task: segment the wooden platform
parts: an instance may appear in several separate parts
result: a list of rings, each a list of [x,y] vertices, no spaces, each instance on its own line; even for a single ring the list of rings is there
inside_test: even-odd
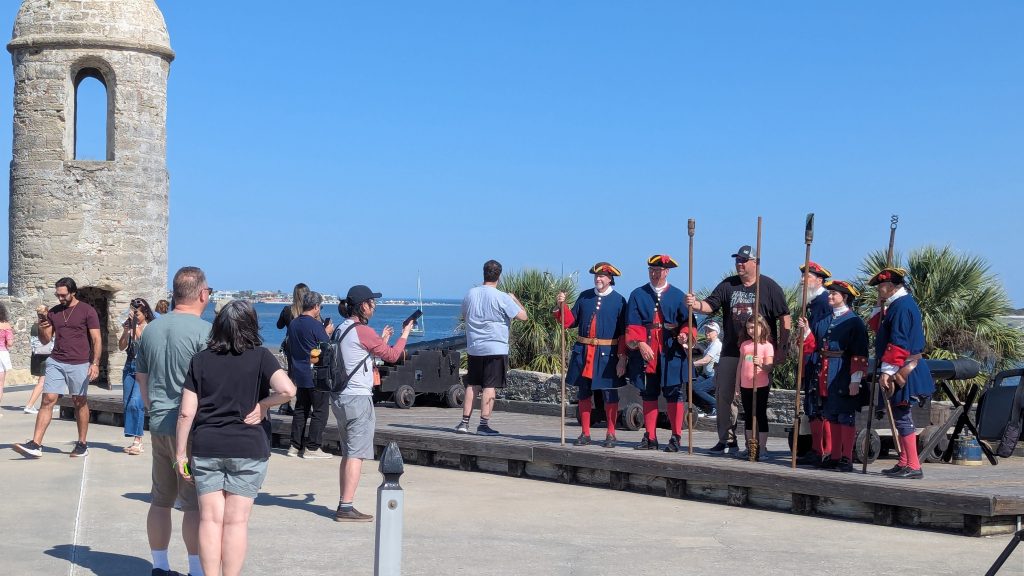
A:
[[[559,419],[551,416],[496,412],[490,423],[503,434],[495,438],[453,433],[461,414],[453,409],[422,407],[404,410],[378,405],[375,443],[380,449],[391,441],[397,442],[407,463],[478,471],[706,501],[901,526],[940,530],[974,537],[1015,532],[1024,509],[1024,459],[1003,459],[998,466],[955,466],[947,464],[924,464],[925,480],[893,480],[879,474],[895,462],[890,458],[881,458],[869,467],[869,474],[841,473],[790,467],[786,438],[770,438],[765,462],[752,463],[727,456],[711,456],[706,450],[716,442],[715,432],[694,431],[694,454],[632,450],[642,432],[618,431],[619,447],[607,450],[598,445],[604,437],[603,427],[592,432],[598,444],[579,448],[570,444],[580,431],[572,420],[566,427],[566,446],[559,444]],[[122,407],[120,396],[89,396],[95,422],[120,426]],[[274,445],[286,448],[290,429],[290,417],[274,415]],[[337,452],[339,438],[333,417],[325,435],[325,450]],[[70,399],[62,398],[62,417],[71,417]],[[668,430],[659,430],[659,440],[668,440]],[[713,421],[702,421],[700,428],[708,429]]]

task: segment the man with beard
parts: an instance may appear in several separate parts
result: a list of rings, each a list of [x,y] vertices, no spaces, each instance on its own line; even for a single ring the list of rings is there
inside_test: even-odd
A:
[[[694,294],[686,294],[686,303],[694,312],[710,315],[721,309],[725,333],[718,373],[735,375],[739,361],[739,342],[744,338],[746,321],[752,316],[755,297],[755,284],[757,280],[757,256],[749,245],[743,245],[733,256],[737,274],[724,279],[705,300],[698,300]],[[791,318],[784,291],[774,280],[767,276],[760,275],[760,316],[767,321],[771,334],[771,341],[778,346],[780,362],[787,356]],[[737,424],[738,409],[735,404],[736,394],[734,378],[722,378],[717,383],[716,391],[718,442],[709,452],[713,454],[721,454],[738,449],[735,432]]]
[[[590,429],[594,390],[602,392],[607,423],[607,432],[603,447],[612,449],[616,444],[615,422],[617,417],[619,396],[617,389],[625,384],[623,377],[626,368],[625,325],[626,299],[614,291],[614,277],[620,275],[619,270],[608,262],[599,262],[588,271],[594,275],[594,288],[582,291],[571,310],[565,304],[565,292],[560,292],[557,296],[558,307],[554,313],[564,328],[578,327],[578,334],[567,371],[566,384],[578,386],[578,406],[582,432],[575,442],[576,447],[591,444]]]

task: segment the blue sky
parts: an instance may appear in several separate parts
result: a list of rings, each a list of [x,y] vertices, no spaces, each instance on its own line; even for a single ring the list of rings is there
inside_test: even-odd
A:
[[[528,267],[585,272],[595,260],[610,260],[625,272],[618,287],[625,292],[646,280],[646,257],[670,252],[686,267],[686,219],[696,218],[695,285],[711,286],[732,266],[729,256],[740,244],[754,243],[757,215],[764,216],[763,271],[785,284],[795,283],[804,252],[804,214],[817,214],[813,256],[840,277],[853,276],[864,254],[887,246],[889,214],[899,214],[898,251],[936,243],[986,257],[1016,306],[1024,306],[1024,280],[1013,232],[1024,212],[1024,34],[1024,4],[1011,2],[787,3],[601,2],[201,2],[164,0],[161,5],[177,55],[169,79],[168,158],[171,180],[169,266],[201,265],[216,288],[289,289],[297,280],[333,294],[361,282],[392,296],[414,295],[419,270],[425,297],[457,297],[479,281],[482,262],[495,257],[508,269]],[[0,118],[10,135],[12,71],[8,65],[0,74]],[[0,15],[0,30],[10,30],[17,9],[7,4]],[[0,139],[0,157],[10,158],[10,136]],[[669,279],[685,286],[685,267]]]

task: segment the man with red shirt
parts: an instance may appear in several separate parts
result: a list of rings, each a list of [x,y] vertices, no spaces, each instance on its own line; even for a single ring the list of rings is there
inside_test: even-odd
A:
[[[53,351],[47,362],[41,406],[36,416],[33,438],[29,442],[14,444],[14,449],[28,458],[41,458],[43,438],[52,418],[52,410],[60,394],[71,394],[75,409],[78,433],[78,440],[70,454],[71,458],[88,456],[87,437],[89,414],[87,396],[89,382],[98,379],[100,356],[102,349],[98,315],[93,307],[77,299],[77,285],[73,279],[65,277],[55,282],[55,295],[61,303],[48,311],[46,321],[39,324],[39,340],[44,345],[56,338]]]

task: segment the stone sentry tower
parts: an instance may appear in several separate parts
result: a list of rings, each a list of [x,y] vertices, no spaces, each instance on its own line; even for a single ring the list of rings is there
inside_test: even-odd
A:
[[[39,303],[54,306],[53,283],[67,275],[78,282],[80,299],[97,307],[104,339],[101,379],[119,382],[124,355],[117,352],[117,340],[132,297],[145,297],[152,305],[167,294],[168,175],[166,165],[166,89],[170,64],[174,57],[163,16],[153,0],[23,0],[8,48],[12,56],[14,75],[14,116],[13,155],[10,172],[10,215],[9,296],[5,300],[17,330],[14,360],[16,368],[28,366],[28,329],[35,318],[34,309]],[[106,159],[78,160],[76,154],[77,96],[80,83],[87,78],[99,79],[106,91]]]

